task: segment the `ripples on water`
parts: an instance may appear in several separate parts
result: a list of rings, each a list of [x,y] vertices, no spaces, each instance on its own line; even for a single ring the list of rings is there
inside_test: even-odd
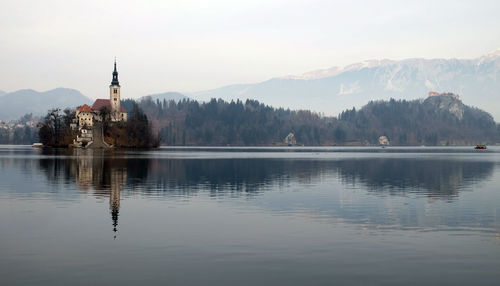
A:
[[[500,170],[500,149],[494,147],[482,152],[467,148],[216,148],[163,148],[151,151],[46,150],[9,146],[0,148],[0,228],[2,232],[0,239],[0,272],[8,284],[106,283],[113,280],[127,285],[139,281],[185,285],[233,284],[319,284],[329,285],[336,281],[343,285],[388,284],[488,284],[500,282]],[[32,275],[22,275],[24,268],[33,271]]]

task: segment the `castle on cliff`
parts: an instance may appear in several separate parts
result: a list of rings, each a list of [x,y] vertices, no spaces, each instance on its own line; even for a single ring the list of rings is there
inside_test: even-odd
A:
[[[458,100],[461,97],[457,94],[451,93],[452,92],[447,92],[441,93],[433,91],[431,91],[428,93],[429,97],[440,96],[446,96],[454,98]]]
[[[89,147],[93,145],[93,147],[110,147],[103,141],[102,124],[103,119],[112,122],[127,121],[127,112],[120,104],[120,85],[118,79],[118,74],[115,59],[114,66],[114,70],[112,74],[112,80],[109,87],[110,89],[109,99],[96,99],[91,107],[86,104],[78,107],[75,112],[75,121],[73,125],[74,128],[78,128],[78,134],[77,139],[74,140],[74,145],[78,147]]]

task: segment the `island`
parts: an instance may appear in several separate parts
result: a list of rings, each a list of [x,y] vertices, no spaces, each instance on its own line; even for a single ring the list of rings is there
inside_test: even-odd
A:
[[[50,110],[39,125],[39,137],[40,141],[44,146],[53,147],[98,148],[111,148],[115,147],[128,148],[150,148],[159,146],[159,141],[157,136],[153,136],[152,129],[147,117],[142,111],[136,103],[133,103],[130,113],[121,105],[121,89],[118,79],[118,73],[115,60],[111,83],[109,87],[109,99],[96,99],[92,106],[85,104],[78,107],[74,110],[68,108],[62,111],[58,108]]]

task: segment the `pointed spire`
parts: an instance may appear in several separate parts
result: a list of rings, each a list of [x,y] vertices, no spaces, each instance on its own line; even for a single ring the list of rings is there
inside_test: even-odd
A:
[[[119,86],[118,75],[116,64],[116,56],[115,59],[114,64],[114,68],[113,75],[111,85]]]

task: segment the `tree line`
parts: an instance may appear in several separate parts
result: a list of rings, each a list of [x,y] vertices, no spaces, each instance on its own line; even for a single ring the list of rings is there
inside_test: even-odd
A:
[[[109,120],[110,109],[105,108],[100,112],[106,120],[104,120],[103,125],[104,139],[107,143],[116,147],[127,148],[151,148],[159,146],[159,138],[152,131],[151,125],[147,115],[142,111],[136,102],[132,102],[127,105],[128,109],[126,108],[128,116],[127,121],[113,122]]]
[[[208,102],[202,102],[186,99],[177,102],[146,99],[139,101],[139,106],[149,118],[160,138],[161,144],[191,146],[199,145],[216,146],[258,146],[283,145],[283,139],[292,132],[300,145],[316,146],[347,145],[376,145],[380,136],[387,136],[393,145],[464,145],[485,143],[489,144],[496,143],[499,139],[500,128],[489,114],[481,110],[463,105],[460,101],[450,103],[462,114],[461,118],[448,109],[443,109],[440,102],[436,103],[435,99],[417,100],[405,100],[371,101],[359,110],[353,109],[344,111],[336,117],[323,116],[314,112],[303,110],[296,111],[268,106],[255,100],[238,100],[229,102],[213,99]],[[123,102],[124,106],[132,104],[133,100]],[[448,97],[441,100],[450,101]]]
[[[479,109],[464,105],[458,100],[447,97],[430,97],[424,100],[404,100],[372,101],[360,109],[353,108],[342,112],[337,117],[327,116],[305,110],[296,111],[282,108],[274,108],[254,100],[238,100],[229,102],[219,99],[202,102],[186,99],[180,101],[154,100],[147,98],[137,102],[131,99],[123,100],[122,104],[128,112],[128,122],[111,124],[104,122],[105,139],[108,143],[122,147],[151,147],[160,144],[190,146],[202,145],[211,146],[263,146],[284,145],[283,140],[289,133],[293,133],[299,145],[316,146],[349,145],[377,145],[379,136],[387,136],[392,145],[455,145],[492,144],[500,141],[500,125],[495,123],[491,115]],[[32,119],[32,115],[26,115],[18,121],[22,127],[14,127],[10,129],[0,128],[0,144],[30,144],[38,141],[50,146],[69,146],[76,137],[76,131],[69,126],[75,117],[75,109],[51,109],[42,119],[37,128],[24,124]]]
[[[29,125],[28,123],[36,120],[31,113],[23,116],[18,120],[7,123],[0,124],[0,144],[30,144],[38,142],[38,127],[35,125]]]

